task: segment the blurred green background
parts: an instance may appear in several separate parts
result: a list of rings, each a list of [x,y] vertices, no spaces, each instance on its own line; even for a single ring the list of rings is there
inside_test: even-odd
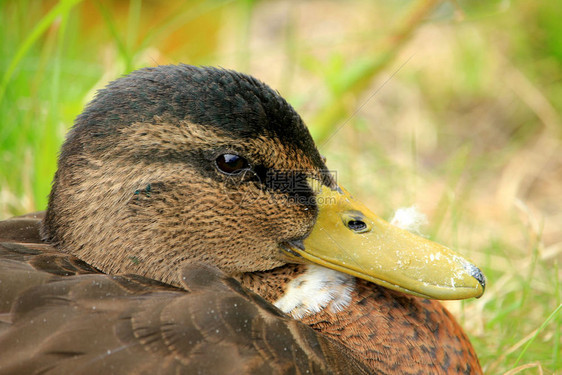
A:
[[[72,121],[96,91],[111,80],[140,67],[177,63],[223,66],[252,74],[280,91],[301,114],[341,183],[386,218],[398,207],[415,204],[428,215],[430,224],[424,230],[429,236],[458,249],[484,268],[490,285],[480,300],[446,303],[470,335],[486,373],[562,374],[561,323],[562,191],[562,5],[556,0],[449,1],[140,1],[16,1],[0,0],[0,219],[45,208],[59,148]]]

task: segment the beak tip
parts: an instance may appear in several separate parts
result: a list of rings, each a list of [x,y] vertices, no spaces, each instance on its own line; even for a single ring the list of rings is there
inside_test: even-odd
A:
[[[474,265],[470,263],[467,263],[463,265],[465,269],[470,275],[471,276],[477,280],[482,289],[482,293],[476,298],[478,298],[484,293],[486,286],[486,278],[480,269]]]

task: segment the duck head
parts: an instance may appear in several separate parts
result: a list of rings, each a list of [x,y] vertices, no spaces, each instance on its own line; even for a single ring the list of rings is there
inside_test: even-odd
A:
[[[325,164],[301,118],[280,95],[253,77],[227,70],[179,65],[141,69],[115,81],[100,91],[77,119],[62,148],[42,232],[44,239],[107,273],[136,273],[179,286],[178,270],[187,263],[195,261],[211,263],[230,275],[274,269],[290,262],[320,264],[398,290],[430,298],[455,299],[481,296],[484,289],[484,277],[477,267],[445,247],[397,228],[380,219],[339,186]]]

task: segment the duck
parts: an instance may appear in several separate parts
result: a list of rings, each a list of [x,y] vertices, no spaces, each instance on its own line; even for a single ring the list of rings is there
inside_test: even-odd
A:
[[[439,300],[481,297],[485,288],[485,277],[477,267],[455,251],[382,220],[338,184],[300,116],[279,93],[252,76],[227,69],[180,64],[144,68],[117,79],[98,92],[75,121],[62,147],[46,211],[0,221],[0,374],[178,374],[482,374],[477,355],[464,331]]]

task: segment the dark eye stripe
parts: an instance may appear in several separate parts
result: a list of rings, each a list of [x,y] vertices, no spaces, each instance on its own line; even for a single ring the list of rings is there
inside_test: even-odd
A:
[[[216,165],[218,169],[222,172],[226,174],[233,175],[238,174],[245,170],[249,168],[249,165],[246,159],[237,155],[233,154],[223,154],[218,156],[216,160]]]
[[[215,167],[222,173],[231,176],[243,177],[242,182],[248,182],[252,181],[258,183],[260,189],[283,194],[292,202],[308,205],[314,205],[313,201],[314,193],[309,185],[307,181],[307,172],[296,170],[279,170],[272,168],[268,168],[261,164],[251,165],[244,157],[234,154],[226,153],[218,156],[215,160]]]

